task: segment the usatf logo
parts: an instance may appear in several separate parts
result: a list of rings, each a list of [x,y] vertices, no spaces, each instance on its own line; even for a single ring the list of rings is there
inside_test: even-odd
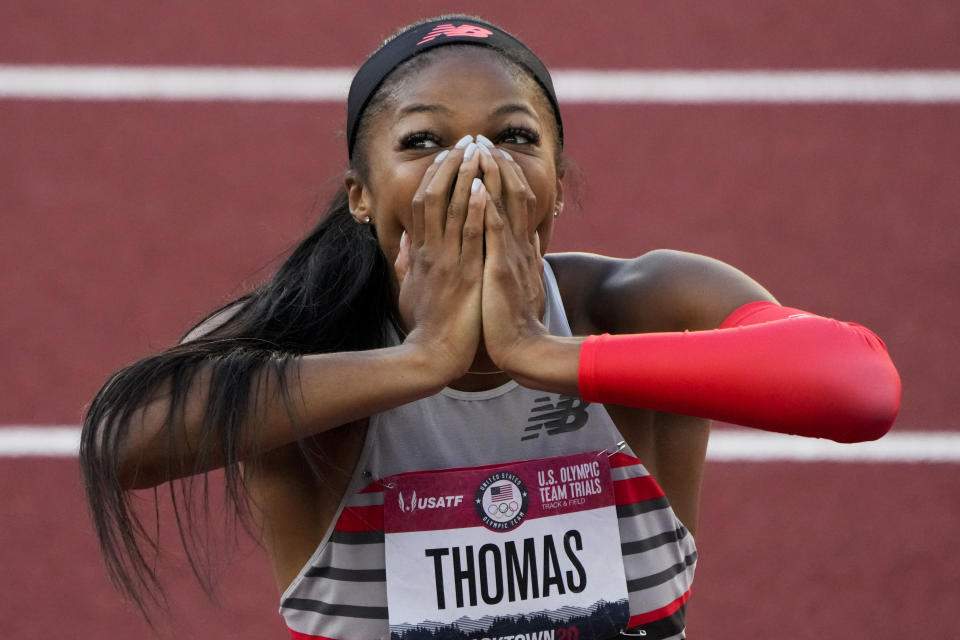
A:
[[[406,513],[412,513],[418,510],[434,509],[458,506],[462,503],[464,495],[432,496],[422,496],[418,498],[416,491],[413,491],[411,495],[405,500],[402,492],[398,492],[398,501],[400,511]]]
[[[543,429],[549,436],[576,431],[583,427],[589,419],[589,415],[586,409],[590,404],[577,397],[559,396],[555,404],[550,396],[537,398],[531,410],[531,415],[528,419],[529,426],[524,429],[525,435],[521,436],[522,441],[538,438]]]
[[[398,498],[399,508],[401,512],[410,513],[414,512],[416,509],[416,492],[415,490],[406,502],[402,492],[398,492]]]
[[[475,505],[476,511],[482,522],[487,528],[497,531],[508,531],[519,525],[528,513],[529,507],[529,495],[524,483],[517,475],[507,471],[501,471],[488,476],[479,486],[475,495]]]
[[[443,24],[435,27],[420,41],[416,45],[420,45],[433,40],[440,36],[452,37],[463,36],[481,38],[486,38],[494,32],[485,28],[473,25],[465,24],[456,27],[452,24]]]

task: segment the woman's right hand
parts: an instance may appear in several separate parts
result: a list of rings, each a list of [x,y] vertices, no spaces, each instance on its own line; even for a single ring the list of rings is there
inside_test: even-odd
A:
[[[481,336],[481,291],[483,268],[483,219],[488,192],[478,180],[480,154],[474,142],[461,149],[455,148],[438,154],[436,161],[428,167],[413,199],[412,224],[403,237],[395,265],[399,284],[399,309],[408,335],[404,343],[425,347],[448,381],[458,378],[468,370],[476,354]]]

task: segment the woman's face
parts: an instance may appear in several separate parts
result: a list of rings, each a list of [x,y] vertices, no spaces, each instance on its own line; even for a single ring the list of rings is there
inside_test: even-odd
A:
[[[366,159],[366,175],[360,176],[352,171],[347,180],[351,209],[358,221],[369,215],[375,225],[380,243],[390,263],[396,260],[402,231],[411,226],[413,199],[425,172],[439,152],[452,147],[464,136],[482,134],[509,153],[521,168],[536,198],[536,209],[530,225],[538,229],[542,253],[546,252],[551,236],[555,210],[561,206],[562,189],[557,172],[558,145],[555,120],[548,102],[536,82],[528,77],[516,77],[515,70],[496,53],[476,46],[451,48],[399,83],[384,109],[368,122],[361,138]]]

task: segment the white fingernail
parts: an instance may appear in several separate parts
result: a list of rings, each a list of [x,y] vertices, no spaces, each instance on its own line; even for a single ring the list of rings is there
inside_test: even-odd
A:
[[[483,186],[483,181],[479,178],[474,178],[471,187],[471,193],[474,194],[478,193]]]
[[[487,156],[492,158],[492,154],[490,148],[481,142],[478,146],[478,147],[481,152]]]
[[[476,136],[476,141],[480,144],[491,148],[495,146],[493,142],[486,137],[481,134]]]
[[[502,149],[499,149],[500,153],[508,160],[513,160],[512,156],[506,151]]]
[[[464,154],[464,160],[469,160],[474,154],[477,150],[478,146],[475,142],[470,142],[466,147]]]
[[[460,149],[464,148],[473,141],[473,137],[471,135],[467,135],[462,138],[455,144],[455,148]]]
[[[441,163],[449,154],[449,150],[445,150],[441,152],[435,157],[434,163]]]
[[[400,245],[402,246],[404,240],[406,235],[406,231],[404,229],[401,234],[400,241]]]

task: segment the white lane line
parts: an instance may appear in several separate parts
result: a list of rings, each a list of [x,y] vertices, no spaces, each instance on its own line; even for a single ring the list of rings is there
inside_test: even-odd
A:
[[[711,433],[707,456],[709,460],[721,462],[810,461],[915,463],[934,462],[960,463],[960,432],[893,432],[874,442],[851,444],[840,444],[829,440],[795,437],[759,431],[716,430]]]
[[[753,70],[734,72],[715,71],[669,72],[606,71],[561,71],[556,78],[556,88],[560,100],[567,102],[591,102],[614,103],[626,102],[671,103],[738,103],[742,102],[779,103],[865,103],[888,102],[929,103],[960,101],[960,72],[950,71],[935,72],[915,71],[879,72],[857,71],[775,71]]]
[[[842,462],[918,463],[935,462],[960,463],[960,432],[894,432],[875,442],[852,444],[840,444],[824,440],[795,437],[759,431],[716,429],[711,434],[707,456],[709,460],[719,462],[757,462],[780,461],[811,462],[833,461]],[[0,426],[0,457],[74,457],[78,454],[80,432],[79,428],[66,426]]]
[[[913,70],[886,71],[827,70],[778,71],[764,70],[720,71],[560,70],[552,74],[560,101],[570,103],[797,103],[953,103],[960,102],[960,70],[933,71]],[[341,102],[345,99],[353,70],[339,68],[233,67],[169,67],[0,65],[0,99],[80,100],[267,101]]]
[[[315,69],[216,67],[120,67],[7,65],[0,67],[0,96],[14,98],[70,100],[222,100],[285,101],[342,101],[346,97],[352,73],[349,69]]]
[[[61,426],[2,426],[0,430],[0,457],[76,457],[79,451],[80,431],[79,427]]]

